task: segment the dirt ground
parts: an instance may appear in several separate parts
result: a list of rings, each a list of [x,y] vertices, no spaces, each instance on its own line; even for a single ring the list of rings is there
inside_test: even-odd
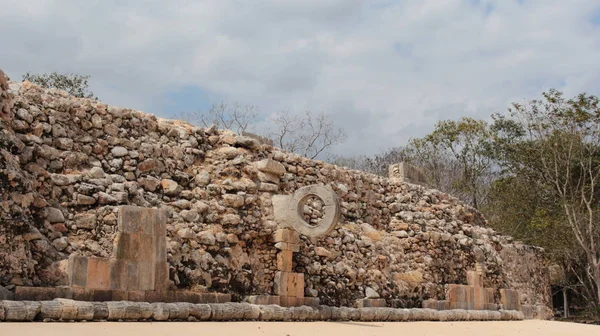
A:
[[[411,322],[381,323],[373,322],[369,323],[351,322],[198,322],[194,323],[178,322],[117,323],[110,322],[84,323],[0,323],[0,335],[15,335],[24,336],[33,335],[56,336],[113,336],[122,335],[126,336],[141,335],[145,336],[164,335],[194,335],[277,336],[294,336],[341,335],[345,336],[402,335],[431,335],[456,336],[479,335],[493,336],[500,335],[542,335],[546,336],[557,335],[600,335],[600,326],[587,325],[562,322],[531,320],[510,322]]]

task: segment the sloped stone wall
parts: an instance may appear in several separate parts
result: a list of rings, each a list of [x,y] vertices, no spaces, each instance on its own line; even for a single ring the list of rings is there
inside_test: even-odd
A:
[[[276,264],[276,251],[272,235],[277,226],[273,216],[272,195],[291,194],[300,187],[312,184],[324,184],[336,191],[342,210],[340,224],[328,235],[318,239],[301,236],[299,253],[294,254],[294,271],[305,274],[306,296],[319,296],[322,304],[352,306],[358,298],[381,296],[393,307],[420,307],[423,299],[444,298],[448,283],[466,283],[466,271],[474,268],[476,257],[483,259],[485,287],[520,289],[525,304],[548,304],[551,295],[540,249],[512,243],[510,239],[486,228],[483,216],[451,196],[438,191],[357,171],[352,171],[278,150],[251,137],[237,136],[230,132],[199,128],[181,122],[164,120],[139,111],[118,108],[87,99],[76,99],[59,90],[44,90],[26,82],[12,84],[14,120],[2,124],[2,182],[11,176],[9,166],[24,181],[3,194],[2,216],[15,215],[20,211],[28,217],[20,222],[18,231],[5,221],[0,226],[0,243],[19,253],[11,253],[10,265],[0,268],[0,285],[56,286],[64,281],[56,262],[73,255],[109,257],[117,229],[117,206],[126,204],[167,209],[167,249],[171,286],[193,290],[231,293],[235,299],[247,295],[272,293]],[[266,158],[282,166],[278,173],[271,172],[260,164]],[[9,141],[18,143],[17,147],[10,147]]]

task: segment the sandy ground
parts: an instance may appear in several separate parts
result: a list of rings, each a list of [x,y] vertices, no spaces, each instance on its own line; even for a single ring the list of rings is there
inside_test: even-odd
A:
[[[296,336],[307,335],[312,336],[323,335],[334,336],[341,335],[345,336],[402,335],[434,335],[455,336],[478,335],[536,335],[544,336],[559,335],[583,335],[587,336],[600,335],[600,326],[595,326],[561,322],[528,320],[529,321],[501,322],[401,322],[392,323],[328,322],[200,322],[192,323],[178,322],[116,323],[111,322],[85,323],[0,323],[0,335],[11,335],[26,336],[30,335],[57,336],[102,336],[123,335],[128,336],[141,335],[145,336],[164,335],[194,335],[277,336]]]

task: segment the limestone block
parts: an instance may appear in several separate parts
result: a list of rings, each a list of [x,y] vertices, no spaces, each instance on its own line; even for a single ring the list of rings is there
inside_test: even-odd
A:
[[[75,255],[70,255],[68,263],[67,272],[70,286],[75,286],[86,287],[87,281],[87,273],[88,259],[89,258]]]
[[[138,285],[137,289],[141,291],[147,291],[155,289],[155,285],[156,273],[155,275],[156,268],[155,263],[151,261],[140,261],[138,264]]]
[[[467,281],[468,285],[476,287],[482,287],[483,285],[483,277],[476,271],[467,271]]]
[[[51,300],[53,301],[41,301],[40,314],[41,319],[45,321],[47,320],[54,321],[60,320],[62,313],[62,307],[59,301]]]
[[[358,308],[379,307],[386,307],[387,304],[385,299],[360,299],[356,301],[356,303]]]
[[[292,263],[293,252],[289,250],[285,250],[277,253],[277,268],[279,271],[286,272],[290,272],[292,271],[293,261]]]
[[[155,262],[156,253],[155,252],[155,247],[153,243],[154,237],[153,235],[141,233],[139,236],[139,242],[140,250],[138,255],[139,261]]]
[[[127,271],[127,290],[130,291],[134,291],[138,289],[139,287],[139,272],[140,268],[139,266],[139,262],[135,261],[131,261],[129,260],[125,262],[125,263]]]
[[[169,308],[168,308],[166,303],[158,302],[160,303],[153,303],[151,304],[153,311],[152,315],[152,319],[156,321],[165,321],[169,320]]]
[[[94,307],[92,303],[91,302],[81,301],[73,301],[74,304],[77,308],[77,315],[76,320],[79,321],[92,321],[94,318]]]
[[[75,303],[76,301],[68,299],[55,299],[60,303],[61,307],[61,315],[60,320],[65,321],[72,321],[77,320],[78,308],[78,307]]]
[[[141,250],[141,235],[138,233],[118,232],[116,238],[116,259],[131,260],[140,260]]]
[[[359,308],[360,314],[360,321],[373,321],[375,320],[376,312],[376,308],[368,307],[362,307],[364,308]]]
[[[327,306],[323,305],[321,305],[317,307],[320,313],[320,320],[327,321],[331,319],[332,313],[332,307]]]
[[[110,289],[110,273],[111,265],[109,259],[105,258],[90,257],[88,258],[87,277],[87,282],[85,287],[91,289]]]
[[[111,260],[110,264],[110,284],[109,288],[112,290],[127,290],[128,277],[128,273],[127,260]]]
[[[238,320],[243,318],[244,314],[244,309],[242,305],[237,303],[226,303],[222,304],[210,304],[212,311],[212,315],[211,320],[216,321]]]
[[[39,301],[52,300],[56,298],[64,298],[71,299],[73,296],[73,290],[68,287],[33,287],[17,286],[15,290],[15,300],[22,301],[22,300]]]
[[[299,252],[299,245],[297,244],[286,243],[282,242],[279,242],[275,244],[275,246],[276,248],[282,251],[286,251]]]
[[[251,321],[258,320],[260,316],[260,307],[257,305],[245,303],[240,303],[244,309],[244,314],[243,319]]]
[[[94,320],[97,321],[106,320],[108,317],[109,312],[108,311],[107,303],[105,302],[92,302],[94,309]]]
[[[210,320],[210,319],[212,312],[210,305],[206,304],[193,304],[193,305],[189,307],[189,315],[195,318],[200,321],[205,321]],[[258,315],[260,312],[259,310]]]
[[[158,263],[157,261],[155,268],[155,272],[154,289],[157,290],[166,290],[168,284],[169,278],[169,267],[167,262],[165,261],[159,261]]]
[[[254,167],[255,167],[260,171],[264,173],[267,173],[272,174],[277,176],[281,176],[285,174],[286,170],[284,166],[280,163],[276,161],[269,159],[263,159],[265,160],[258,161],[253,163]]]
[[[318,307],[320,304],[320,299],[317,297],[304,297],[304,305],[307,306],[314,307]]]
[[[485,310],[486,307],[485,307],[488,302],[487,297],[487,292],[485,288],[481,287],[472,287],[470,288],[473,293],[473,309],[478,310]]]
[[[169,319],[172,320],[187,320],[189,317],[190,312],[189,309],[189,303],[184,303],[177,302],[173,303],[167,303],[167,307],[169,308]]]
[[[521,309],[520,296],[518,292],[519,291],[508,289],[500,289],[500,294],[501,304],[503,305],[503,309],[508,310],[513,310],[520,311]]]
[[[128,296],[129,292],[125,290],[113,290],[112,293],[112,300],[115,301],[128,301]]]
[[[292,307],[299,306],[303,305],[304,301],[303,298],[301,298],[293,296],[280,296],[280,305],[283,307]]]
[[[280,305],[280,297],[275,295],[258,295],[256,296],[249,296],[245,298],[246,301],[251,304],[258,305]]]
[[[4,311],[4,320],[7,321],[19,322],[22,321],[33,321],[35,317],[40,311],[41,303],[36,301],[13,301],[3,300],[2,304]]]
[[[260,306],[260,317],[259,317],[261,321],[282,321],[284,317],[284,308],[281,307],[277,305],[267,305],[263,306]]]
[[[283,228],[285,229],[279,229],[274,232],[273,236],[275,242],[280,242],[294,244],[298,244],[299,240],[299,236],[298,232],[288,228]]]

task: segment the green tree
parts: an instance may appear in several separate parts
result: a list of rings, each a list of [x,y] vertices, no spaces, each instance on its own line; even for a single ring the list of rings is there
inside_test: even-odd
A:
[[[600,305],[600,201],[600,189],[598,185],[600,177],[600,110],[598,98],[584,93],[567,100],[560,91],[553,90],[543,93],[543,99],[530,101],[524,104],[514,103],[507,116],[495,115],[496,143],[495,156],[503,167],[505,175],[517,176],[525,181],[533,182],[548,192],[548,196],[560,211],[560,219],[569,230],[576,245],[585,257],[586,265],[583,274],[579,274],[581,284],[591,283],[595,286],[587,291],[593,294],[595,303]]]
[[[60,74],[56,72],[53,72],[49,74],[32,74],[28,72],[23,76],[23,80],[27,80],[44,88],[53,88],[63,90],[75,97],[82,98],[88,98],[97,99],[93,92],[89,91],[88,79],[91,77],[87,75],[69,74]]]
[[[463,118],[458,121],[448,120],[439,122],[432,133],[426,136],[422,141],[422,147],[429,146],[437,151],[444,150],[452,156],[460,170],[460,174],[453,179],[451,188],[473,207],[478,208],[485,201],[493,176],[492,172],[493,161],[490,156],[491,142],[491,131],[488,124],[484,121],[470,118]]]

